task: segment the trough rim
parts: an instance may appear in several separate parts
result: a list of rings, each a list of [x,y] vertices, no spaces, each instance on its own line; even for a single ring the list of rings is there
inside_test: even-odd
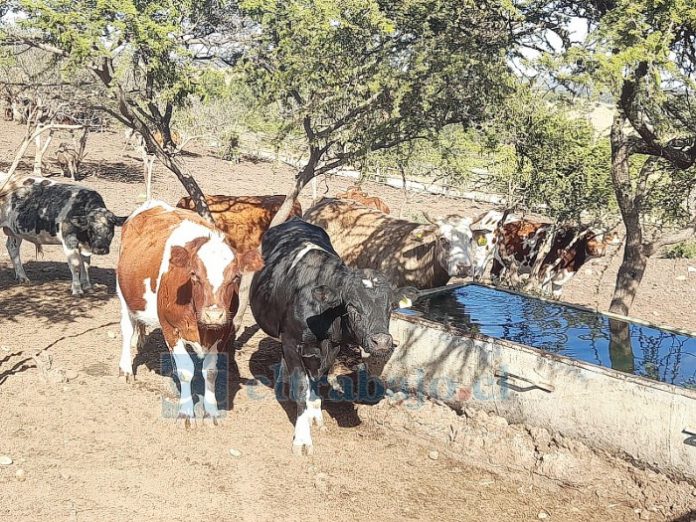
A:
[[[397,310],[392,311],[396,318],[416,325],[436,329],[445,333],[477,341],[497,344],[503,347],[525,351],[533,355],[616,379],[674,394],[680,395],[696,401],[696,390],[624,372],[542,349],[508,340],[494,337],[479,333],[468,332],[455,326],[447,325],[417,316],[401,313]],[[504,289],[488,284],[473,282],[467,282],[462,284],[449,285],[426,291],[420,296],[431,295],[472,285],[477,285],[526,297],[537,298],[549,303],[560,304],[581,310],[604,315],[611,318],[615,318],[696,338],[696,333],[673,328],[665,328],[647,321],[635,320],[627,316],[604,313],[584,306],[543,298],[517,291]]]

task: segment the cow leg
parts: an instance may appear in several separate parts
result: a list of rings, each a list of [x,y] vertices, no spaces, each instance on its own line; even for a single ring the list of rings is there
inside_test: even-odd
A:
[[[310,422],[316,424],[319,428],[324,428],[324,422],[321,407],[321,399],[317,392],[315,383],[310,380],[306,403],[307,405],[307,411],[309,416]]]
[[[218,373],[217,366],[218,356],[217,343],[207,352],[203,361],[202,370],[205,386],[204,401],[205,417],[209,417],[213,419],[213,424],[217,425],[217,421],[219,414],[215,390],[216,379]]]
[[[304,452],[308,455],[314,454],[311,436],[311,424],[312,414],[309,410],[308,403],[311,399],[311,395],[309,379],[302,363],[297,344],[291,340],[282,339],[283,357],[289,374],[290,398],[295,400],[297,408],[297,415],[295,424],[292,451],[295,456],[302,456]]]
[[[179,418],[185,419],[185,426],[190,427],[190,419],[194,418],[193,401],[191,391],[191,383],[193,379],[195,367],[193,362],[186,348],[184,341],[180,339],[176,343],[173,349],[173,355],[176,368],[176,372],[180,382],[181,390],[179,405]]]
[[[6,243],[6,247],[13,264],[16,274],[17,280],[21,283],[30,282],[22,266],[20,255],[20,247],[22,239],[9,232],[7,228],[5,228],[5,232],[9,234]]]
[[[134,380],[131,355],[131,351],[137,334],[140,330],[140,328],[131,317],[128,307],[122,294],[117,281],[116,292],[120,302],[121,308],[121,316],[120,325],[122,337],[122,350],[119,365],[119,376],[125,376],[126,382],[131,382]]]
[[[80,255],[81,259],[80,272],[80,284],[82,289],[86,292],[92,290],[92,285],[89,276],[89,271],[91,260],[91,255],[85,255],[81,253]]]
[[[67,257],[69,267],[72,277],[72,282],[71,287],[72,295],[76,296],[84,294],[80,280],[80,276],[82,269],[82,260],[79,248],[70,248],[64,245],[64,251]]]

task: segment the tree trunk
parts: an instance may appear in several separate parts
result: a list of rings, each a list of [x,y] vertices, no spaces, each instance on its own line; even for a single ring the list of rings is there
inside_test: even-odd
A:
[[[623,130],[626,118],[620,109],[614,120],[611,131],[611,141],[612,157],[611,174],[613,186],[626,230],[626,243],[622,263],[617,275],[616,283],[610,308],[611,312],[623,315],[628,315],[643,277],[647,262],[647,257],[643,243],[642,228],[640,220],[642,195],[633,186],[630,175],[630,152],[628,140]]]
[[[622,263],[618,272],[613,297],[609,308],[611,312],[623,315],[628,315],[643,277],[647,263],[647,256],[645,255],[643,246],[640,241],[641,234],[639,229],[637,234],[635,230],[627,230],[626,243]]]

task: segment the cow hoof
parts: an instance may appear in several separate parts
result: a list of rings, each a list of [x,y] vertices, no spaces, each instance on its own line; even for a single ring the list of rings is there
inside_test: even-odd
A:
[[[119,379],[123,379],[128,384],[133,384],[135,380],[134,375],[133,373],[129,373],[125,372],[121,369],[119,369]]]
[[[84,290],[83,292],[82,288],[78,288],[80,289],[72,289],[72,295],[80,297],[84,295]]]
[[[188,430],[192,428],[192,416],[183,413],[179,413],[177,420],[177,421],[182,423],[184,428]],[[194,427],[195,425],[195,419],[193,425]]]
[[[84,293],[86,293],[90,294],[94,293],[94,289],[92,285],[84,286],[83,284],[82,289]]]
[[[310,444],[293,444],[292,451],[293,455],[300,457],[304,455],[310,456],[314,454],[313,444],[309,443]]]
[[[26,284],[30,283],[30,280],[26,277],[18,277],[17,280],[19,284]]]
[[[219,415],[212,415],[206,412],[203,417],[203,424],[205,425],[220,426],[220,419]]]

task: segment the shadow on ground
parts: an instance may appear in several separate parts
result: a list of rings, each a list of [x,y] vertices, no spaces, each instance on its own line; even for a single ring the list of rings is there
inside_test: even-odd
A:
[[[321,383],[318,391],[322,397],[322,407],[330,417],[334,419],[339,427],[355,427],[362,423],[356,409],[356,404],[375,404],[384,398],[386,388],[378,378],[368,375],[364,368],[356,367],[360,362],[349,349],[342,349],[337,358],[336,377],[342,388],[341,392],[334,389],[325,378]],[[276,398],[285,411],[290,421],[294,424],[296,417],[296,405],[292,397],[291,384],[278,382],[281,359],[281,344],[268,336],[259,342],[258,348],[251,356],[249,364],[251,373],[254,377],[254,382],[248,384],[261,384],[274,389]]]
[[[82,317],[91,317],[95,312],[95,308],[113,298],[115,291],[115,271],[111,269],[95,267],[90,268],[90,277],[94,286],[93,292],[80,297],[71,295],[71,275],[66,262],[25,262],[24,267],[31,282],[26,284],[17,284],[13,268],[0,269],[0,321],[16,322],[19,317],[30,317],[43,320],[52,325],[59,323],[71,323]]]
[[[180,397],[181,385],[177,375],[174,360],[164,340],[161,330],[158,328],[147,334],[143,344],[138,351],[132,348],[133,366],[136,382],[143,379],[137,376],[145,371],[153,372],[165,378],[170,388],[169,392],[170,404],[165,404],[163,414],[175,418],[178,413],[178,398]],[[239,370],[234,357],[234,349],[227,352],[219,353],[217,363],[216,395],[219,410],[231,411],[234,406],[234,400],[241,387]],[[205,390],[205,386],[202,376],[202,368],[203,360],[190,350],[188,350],[195,367],[192,388],[195,408],[202,407],[202,400]]]

